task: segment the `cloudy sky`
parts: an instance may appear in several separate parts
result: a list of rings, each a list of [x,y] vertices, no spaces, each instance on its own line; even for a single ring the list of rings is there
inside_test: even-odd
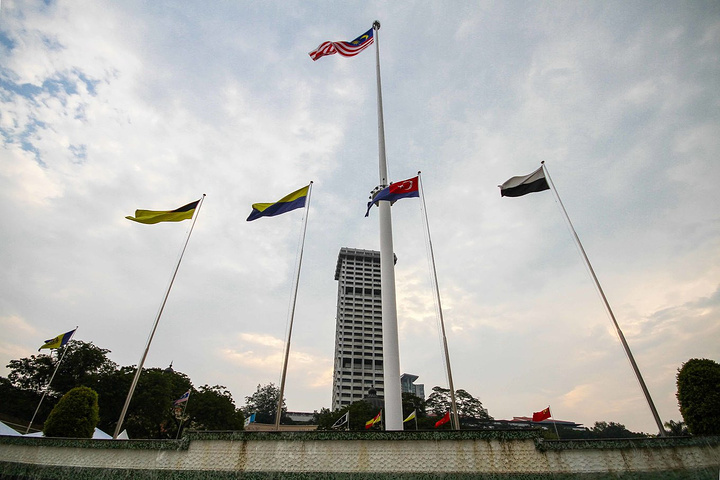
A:
[[[334,55],[313,62],[307,54],[325,40],[352,40],[378,21],[388,164],[392,181],[422,174],[455,383],[480,399],[495,419],[526,415],[550,405],[555,417],[590,425],[600,420],[621,422],[634,431],[657,432],[653,418],[552,191],[501,199],[497,184],[546,165],[633,352],[663,421],[681,420],[675,396],[675,371],[690,358],[720,359],[720,49],[720,5],[716,2],[563,2],[477,1],[334,2],[2,1],[0,16],[0,267],[0,376],[10,360],[34,354],[45,339],[79,326],[76,338],[111,350],[110,358],[121,365],[137,365],[192,222],[141,225],[124,219],[138,208],[166,211],[206,195],[145,367],[173,367],[189,375],[195,385],[227,385],[239,406],[258,384],[279,383],[293,281],[305,210],[246,223],[252,202],[270,202],[314,181],[285,396],[289,410],[310,411],[330,406],[337,288],[333,273],[341,246],[379,250],[377,208],[363,218],[368,194],[379,183],[374,46],[352,59]],[[426,387],[447,386],[419,199],[408,199],[393,206],[401,366]]]

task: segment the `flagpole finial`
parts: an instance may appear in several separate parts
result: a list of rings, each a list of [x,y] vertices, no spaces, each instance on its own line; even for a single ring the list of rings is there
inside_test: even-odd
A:
[[[373,23],[373,27],[375,30],[379,30],[381,26],[380,22],[376,20]]]

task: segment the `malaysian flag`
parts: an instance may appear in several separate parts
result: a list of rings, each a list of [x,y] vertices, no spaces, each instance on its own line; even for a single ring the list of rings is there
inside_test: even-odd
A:
[[[174,401],[174,406],[177,406],[183,403],[188,401],[190,393],[190,390],[186,391],[181,397]]]
[[[339,53],[340,55],[348,57],[355,56],[374,42],[373,32],[373,28],[358,37],[354,40],[349,42],[344,41],[334,42],[327,41],[322,43],[314,50],[308,53],[314,61],[315,61],[324,56]]]

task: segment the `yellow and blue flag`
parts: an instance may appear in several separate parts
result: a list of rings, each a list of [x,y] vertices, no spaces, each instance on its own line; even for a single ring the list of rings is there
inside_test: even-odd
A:
[[[136,210],[135,217],[130,216],[126,216],[127,219],[140,223],[147,224],[154,224],[162,222],[177,222],[192,218],[200,200],[199,200],[170,211],[162,211]]]
[[[300,208],[304,208],[309,191],[309,185],[291,193],[274,203],[258,203],[252,204],[252,211],[246,221],[252,221],[262,217],[269,217],[278,215]]]
[[[56,349],[66,345],[73,335],[75,333],[76,329],[59,335],[51,339],[45,341],[45,344],[41,346],[38,350],[39,351],[42,349]]]

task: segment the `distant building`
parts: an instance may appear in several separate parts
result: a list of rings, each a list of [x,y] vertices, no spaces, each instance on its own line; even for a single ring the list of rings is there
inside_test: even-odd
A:
[[[285,412],[285,416],[296,422],[301,422],[305,423],[312,422],[314,416],[314,412],[291,412],[287,411],[289,412]]]
[[[338,283],[335,348],[332,400],[332,411],[337,410],[364,398],[372,387],[380,398],[384,397],[382,316],[380,252],[375,251],[341,247],[335,271],[335,279]]]
[[[425,399],[424,388],[424,384],[417,384],[413,383],[419,378],[417,375],[403,373],[400,378],[401,386],[401,391],[404,393],[411,393],[424,400]]]

